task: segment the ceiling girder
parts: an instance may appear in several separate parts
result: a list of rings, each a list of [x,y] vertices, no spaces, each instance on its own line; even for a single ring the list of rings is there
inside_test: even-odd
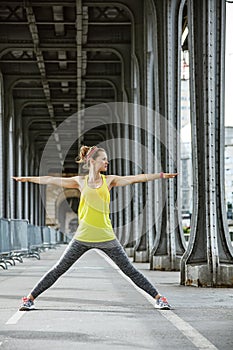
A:
[[[59,160],[62,156],[61,139],[62,135],[56,132],[56,127],[74,112],[81,111],[85,108],[96,104],[116,101],[122,88],[122,74],[118,75],[124,63],[124,55],[131,57],[130,43],[120,42],[116,31],[122,34],[122,26],[126,32],[131,31],[131,20],[122,1],[120,3],[107,1],[65,0],[49,1],[35,0],[22,1],[20,7],[18,1],[3,1],[0,6],[10,8],[0,15],[0,26],[7,28],[11,26],[17,29],[19,33],[17,40],[14,36],[9,36],[5,39],[0,39],[0,64],[6,72],[6,77],[12,81],[13,96],[22,107],[21,113],[24,120],[35,136],[36,128],[41,128],[36,135],[36,145],[44,146],[52,130],[54,134]],[[105,128],[101,134],[97,131],[89,134],[91,143],[98,141],[98,137],[104,138]],[[77,129],[77,137],[82,134],[83,122],[81,113]],[[73,145],[65,164],[71,164],[71,158],[76,149]],[[32,40],[23,34],[28,27]],[[95,25],[97,29],[97,41],[90,36],[95,35]],[[51,123],[51,131],[44,126],[49,122]],[[35,117],[30,124],[30,114]],[[43,7],[50,8],[50,11],[43,11]],[[89,117],[85,115],[85,120],[90,121]],[[110,36],[112,31],[113,37],[109,40]],[[108,39],[104,40],[107,33]],[[24,101],[28,94],[28,100]],[[104,34],[100,36],[101,30]],[[16,78],[14,83],[12,77]]]

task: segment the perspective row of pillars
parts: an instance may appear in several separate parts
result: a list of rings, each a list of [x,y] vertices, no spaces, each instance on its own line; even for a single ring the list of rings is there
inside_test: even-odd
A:
[[[17,183],[12,179],[12,176],[25,176],[34,174],[38,174],[39,168],[39,160],[32,141],[28,132],[22,122],[21,109],[17,108],[17,104],[13,99],[13,91],[11,85],[12,82],[5,77],[1,76],[1,86],[3,106],[2,107],[3,115],[1,115],[1,147],[0,151],[1,167],[1,184],[0,217],[26,219],[31,223],[35,225],[44,225],[45,219],[44,201],[42,197],[44,196],[44,190],[32,184],[26,183],[27,184]]]
[[[122,202],[118,211],[123,207],[120,225],[119,218],[115,218],[120,238],[129,252],[133,253],[135,261],[150,261],[151,269],[177,270],[181,268],[181,284],[200,286],[233,286],[233,251],[227,226],[224,197],[224,58],[225,23],[225,3],[219,0],[211,1],[195,1],[187,1],[188,13],[190,68],[190,86],[192,138],[193,188],[194,193],[190,240],[186,250],[181,225],[180,197],[179,180],[163,181],[160,187],[158,183],[145,185],[135,185],[132,210],[128,207],[130,191],[118,194]],[[116,149],[116,158],[122,154],[122,145],[129,158],[134,160],[134,167],[129,160],[122,165],[117,162],[116,170],[119,166],[138,171],[137,164],[144,172],[159,171],[159,164],[164,172],[176,172],[179,167],[179,157],[178,134],[174,131],[179,129],[179,86],[180,74],[179,70],[180,58],[179,54],[180,46],[179,35],[181,6],[185,1],[155,1],[155,10],[162,15],[155,17],[158,28],[156,42],[158,48],[157,55],[154,51],[154,59],[157,63],[154,74],[154,87],[159,86],[154,98],[154,112],[133,106],[117,112],[124,115],[124,125],[129,124],[122,133],[120,127],[116,135],[121,139],[123,134],[129,137],[124,142],[120,141]],[[148,106],[148,82],[145,78],[138,97],[138,104]],[[155,149],[151,153],[147,151],[153,143]],[[155,163],[156,155],[161,164]],[[142,145],[146,147],[146,151],[142,151]],[[144,127],[146,122],[150,128]],[[153,130],[152,135],[147,130]],[[153,223],[151,228],[148,221]],[[139,161],[141,156],[143,161]]]

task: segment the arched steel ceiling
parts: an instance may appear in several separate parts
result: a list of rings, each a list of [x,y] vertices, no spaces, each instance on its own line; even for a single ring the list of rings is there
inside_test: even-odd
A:
[[[13,95],[15,113],[15,117],[22,118],[23,131],[27,130],[40,155],[49,137],[65,119],[80,110],[99,103],[106,102],[122,101],[124,80],[123,72],[130,69],[130,65],[125,66],[131,59],[132,31],[133,19],[131,7],[137,8],[138,1],[106,1],[56,0],[6,1],[2,0],[0,4],[0,69],[4,77],[5,91]],[[78,143],[73,144],[65,161],[64,168],[65,172],[76,172],[76,167],[74,160],[77,151]],[[102,136],[105,131],[104,126],[97,129],[93,136],[93,131],[84,135],[83,142],[92,144],[102,140]],[[57,146],[57,157],[51,157],[51,163],[56,169],[56,163],[61,160],[62,150],[58,136],[56,140]],[[77,126],[77,136],[81,133],[82,125],[85,120],[84,114],[84,121]],[[6,98],[5,103],[11,103]],[[65,139],[63,134],[63,144]]]

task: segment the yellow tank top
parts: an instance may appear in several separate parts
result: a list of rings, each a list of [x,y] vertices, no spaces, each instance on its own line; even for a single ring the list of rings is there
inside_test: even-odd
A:
[[[109,216],[110,195],[106,181],[106,177],[102,174],[102,186],[98,188],[94,189],[88,186],[88,174],[85,178],[85,182],[84,187],[81,193],[80,201],[78,211],[79,225],[76,233],[74,238],[80,241],[87,242],[101,242],[108,241],[112,240],[116,238],[112,226]]]

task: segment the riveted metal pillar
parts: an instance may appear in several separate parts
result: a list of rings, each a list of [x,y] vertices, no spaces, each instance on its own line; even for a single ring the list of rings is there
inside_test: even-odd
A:
[[[135,108],[133,121],[134,123],[133,137],[134,137],[135,146],[132,154],[135,164],[133,171],[134,174],[144,172],[148,172],[147,151],[147,132],[148,128],[147,121],[148,116],[146,110],[142,107],[147,105],[146,91],[147,87],[146,83],[147,77],[146,71],[147,63],[146,44],[145,40],[146,36],[145,23],[146,25],[144,2],[140,2],[140,6],[135,17],[135,47],[133,59],[134,85],[133,87]],[[147,227],[148,209],[146,204],[148,200],[147,193],[148,195],[148,184],[134,184],[134,202],[133,206],[134,216],[134,231],[136,240],[136,244],[134,250],[134,261],[139,262],[145,262],[149,260],[148,241],[148,233],[145,228]]]
[[[16,207],[15,209],[16,213],[16,218],[22,219],[23,217],[23,205],[22,192],[22,188],[23,184],[20,182],[18,182],[17,185],[15,193],[16,193],[16,203],[15,201]],[[17,167],[16,171],[18,176],[22,176],[22,138],[21,131],[19,131],[19,133],[17,136],[16,145],[17,149],[16,153],[17,157],[16,162],[17,160]]]
[[[135,74],[134,81],[134,91],[135,95],[133,111],[133,117],[132,138],[134,142],[132,149],[132,158],[133,162],[132,167],[132,173],[135,174],[141,173],[142,162],[141,157],[142,157],[141,142],[141,130],[140,130],[142,114],[140,104],[140,76],[139,71],[138,62],[139,61],[135,60],[134,67]],[[134,193],[133,198],[133,217],[132,226],[133,234],[135,238],[136,244],[134,248],[134,261],[147,261],[148,257],[147,248],[145,242],[146,236],[145,238],[143,227],[144,227],[142,218],[139,213],[143,210],[142,185],[138,183],[133,185],[133,189]]]
[[[4,169],[4,153],[3,155],[4,149],[4,137],[3,133],[4,125],[4,103],[3,98],[4,100],[3,89],[3,80],[1,72],[0,73],[0,180],[0,217],[4,217],[4,180],[5,176]]]
[[[224,64],[225,6],[225,1],[219,0],[211,0],[197,1],[189,0],[188,5],[189,39],[190,61],[191,73],[190,77],[191,89],[191,109],[194,176],[194,207],[191,225],[191,235],[188,248],[182,260],[181,283],[186,285],[201,286],[233,286],[233,251],[227,230],[224,197],[224,90]]]
[[[4,83],[3,88],[4,86],[4,167],[5,171],[4,187],[5,191],[4,196],[5,205],[4,206],[4,216],[7,218],[14,218],[14,200],[15,202],[14,193],[14,186],[12,178],[14,174],[14,142],[14,108],[12,89],[10,85],[10,79],[9,81],[5,75],[3,78]]]
[[[22,150],[23,145],[22,134],[22,119],[20,111],[21,111],[20,108],[19,104],[15,101],[15,147],[14,151],[15,159],[15,176],[23,176],[22,169],[23,171],[23,159],[22,155],[23,149]],[[16,183],[14,183],[15,187],[15,214],[17,219],[23,219],[23,202],[24,204],[23,195],[22,189],[24,185],[20,182]]]
[[[131,172],[131,168],[130,161],[132,158],[132,146],[131,139],[132,135],[133,115],[132,106],[127,104],[132,102],[133,98],[132,92],[133,70],[133,61],[129,55],[125,54],[124,57],[124,62],[122,65],[122,78],[123,84],[122,88],[123,104],[120,104],[118,111],[118,115],[120,116],[121,128],[121,137],[123,141],[123,148],[120,138],[120,150],[122,161],[122,175],[129,175]],[[134,242],[135,235],[134,230],[132,223],[132,214],[130,205],[129,201],[131,197],[131,193],[132,189],[129,185],[123,188],[119,188],[119,191],[121,191],[123,196],[123,208],[122,212],[123,216],[121,233],[122,231],[122,239],[121,241],[125,249],[128,256],[133,256]],[[131,28],[131,54],[132,56],[134,51],[135,33],[135,14],[132,19]]]
[[[133,235],[131,223],[131,213],[129,203],[130,193],[131,190],[129,186],[124,187],[126,188],[119,188],[120,191],[122,191],[123,199],[123,207],[122,214],[123,212],[122,228],[121,233],[122,231],[122,243],[125,248],[128,255],[132,257],[133,251],[132,252],[133,242]],[[125,115],[125,119],[124,123],[121,123],[121,137],[123,141],[123,149],[121,139],[119,139],[120,144],[122,163],[122,175],[129,175],[130,171],[130,165],[129,161],[130,157],[130,128],[128,123],[129,119],[129,115],[131,112],[129,111],[127,102],[122,104],[122,110],[121,115]]]
[[[45,206],[46,200],[46,186],[41,186],[39,190],[40,194],[40,208],[39,213],[40,211],[39,221],[39,225],[45,225],[46,221],[46,210]]]
[[[177,172],[177,164],[178,160],[177,147],[179,140],[177,132],[177,123],[179,114],[178,107],[178,88],[179,76],[178,43],[179,27],[180,23],[179,18],[180,4],[180,0],[159,0],[154,2],[157,16],[158,36],[158,70],[156,75],[158,76],[159,96],[157,101],[155,101],[156,107],[157,114],[155,118],[159,118],[160,137],[160,152],[162,171],[167,172]],[[151,269],[176,270],[180,270],[180,261],[185,249],[185,244],[182,229],[180,224],[179,211],[177,207],[178,193],[177,179],[171,179],[169,180],[162,180],[161,185],[162,186],[161,197],[159,200],[159,205],[162,210],[161,218],[157,228],[155,241],[151,256]]]
[[[146,128],[147,132],[146,136],[147,138],[147,142],[146,146],[147,152],[146,157],[147,167],[148,168],[144,170],[148,173],[156,173],[156,163],[154,158],[153,145],[155,141],[155,136],[152,132],[154,129],[154,118],[155,114],[153,108],[154,110],[154,58],[152,48],[150,44],[152,38],[149,37],[148,39],[147,66],[147,111]],[[153,182],[148,182],[146,185],[147,208],[146,213],[146,227],[148,227],[148,258],[152,250],[155,238],[156,229],[155,222],[156,222],[155,218],[154,205],[150,205],[155,201],[155,187]],[[151,27],[151,32],[153,27],[151,22],[148,23]]]
[[[39,207],[41,198],[40,195],[40,188],[38,188],[42,185],[38,185],[33,188],[35,188],[34,195],[34,224],[37,225],[39,224]],[[36,153],[35,160],[34,173],[37,177],[39,173],[39,157],[37,151]]]
[[[132,100],[131,92],[132,90],[132,79],[133,65],[129,51],[130,47],[122,47],[121,51],[121,86],[118,87],[118,95],[124,102],[111,107],[113,110],[114,119],[116,118],[118,124],[117,127],[116,154],[117,162],[116,173],[120,175],[130,175],[130,159],[132,159],[130,143],[130,133],[133,115],[132,110],[128,105]],[[117,198],[117,210],[116,231],[118,236],[128,255],[132,257],[133,251],[133,235],[131,223],[131,209],[129,203],[130,193],[131,189],[127,186],[123,188],[120,187],[113,190]],[[134,44],[134,16],[133,16],[131,26],[132,24],[131,34],[132,32],[131,40]],[[119,48],[117,48],[118,52]]]
[[[130,112],[128,107],[127,98],[126,94],[124,94],[125,102],[117,104],[116,113],[115,117],[118,123],[116,126],[117,132],[117,137],[115,141],[116,147],[116,151],[115,158],[117,159],[116,174],[125,175],[129,175],[129,163],[130,157],[129,122],[129,116]],[[117,202],[116,204],[117,210],[116,230],[118,237],[122,244],[125,248],[128,255],[131,256],[132,254],[131,247],[132,243],[131,234],[132,234],[131,227],[131,216],[129,204],[130,192],[129,186],[123,187],[125,188],[119,187],[114,189],[115,198]],[[114,108],[113,104],[111,108]]]
[[[113,218],[113,225],[119,240],[121,241],[122,237],[122,231],[119,227],[123,224],[119,221],[123,218],[119,214],[119,205],[121,205],[123,200],[122,197],[122,190],[120,194],[117,190],[118,189],[113,189],[111,196],[112,201],[111,204],[112,208],[111,211]],[[116,174],[121,174],[121,162],[119,158],[120,150],[121,147],[120,142],[116,142],[114,150],[114,152],[111,151],[110,156],[113,160],[111,163],[112,165],[111,169],[111,173]],[[120,138],[120,124],[119,124],[117,125],[116,126],[116,139]],[[119,203],[117,199],[119,195]]]
[[[34,224],[34,205],[35,207],[34,198],[34,194],[35,188],[34,190],[35,184],[31,183],[29,183],[29,194],[28,192],[29,198],[29,220],[31,224]],[[28,155],[29,159],[29,171],[30,175],[28,176],[34,176],[34,156],[35,156],[34,152],[34,148],[32,144],[30,144],[30,150]]]

